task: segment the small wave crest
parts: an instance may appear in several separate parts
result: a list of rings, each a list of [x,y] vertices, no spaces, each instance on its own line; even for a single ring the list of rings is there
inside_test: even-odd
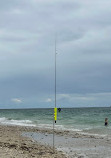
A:
[[[71,128],[68,128],[63,125],[57,125],[54,127],[56,130],[65,131],[70,131],[79,132],[83,130]],[[53,129],[53,124],[38,124],[37,127],[44,129]]]
[[[10,125],[14,125],[25,126],[34,126],[34,127],[37,125],[33,124],[34,123],[30,120],[16,120],[9,118],[2,117],[1,119],[0,117],[0,124]]]
[[[24,126],[37,127],[43,129],[53,129],[53,124],[48,124],[40,123],[42,124],[38,123],[37,119],[36,121],[26,120],[21,120],[9,118],[3,117],[1,118],[0,119],[0,124],[7,125],[11,125]],[[60,125],[55,125],[55,130],[66,131],[80,132],[84,131],[82,129],[71,127],[73,126],[68,127],[70,126]]]

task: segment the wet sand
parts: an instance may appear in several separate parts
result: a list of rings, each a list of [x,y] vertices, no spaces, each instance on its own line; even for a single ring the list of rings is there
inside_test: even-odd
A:
[[[76,157],[79,158],[110,158],[111,156],[111,139],[110,135],[109,137],[102,135],[96,135],[80,133],[72,132],[73,133],[67,132],[58,134],[55,131],[55,146],[59,151],[63,151],[67,156],[67,157],[72,158]],[[52,146],[52,134],[47,133],[43,133],[37,132],[39,133],[33,132],[24,132],[23,135],[31,138],[36,141],[46,145]]]
[[[23,137],[21,132],[28,131],[28,128],[16,126],[1,126],[0,124],[0,158],[43,158],[41,157],[46,158],[65,158],[66,156],[60,152],[59,152],[56,150],[52,151],[54,150],[52,148],[33,141],[31,139]],[[29,131],[31,130],[33,129],[29,129]]]
[[[31,127],[10,126],[0,126],[0,157],[3,158],[33,158],[31,157],[40,158],[44,157],[47,158],[110,158],[111,156],[111,136],[103,136],[90,134],[90,135],[78,132],[62,131],[55,131],[55,149],[53,152],[52,144],[53,146],[52,139],[53,138],[52,133],[54,131],[47,129],[43,129]]]

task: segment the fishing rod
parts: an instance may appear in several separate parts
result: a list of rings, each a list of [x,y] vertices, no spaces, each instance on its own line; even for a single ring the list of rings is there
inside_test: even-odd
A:
[[[53,122],[53,152],[54,150],[55,141],[54,136],[54,132],[55,124],[57,120],[57,112],[56,99],[56,57],[57,53],[56,44],[56,37],[55,40],[55,105],[54,109]]]

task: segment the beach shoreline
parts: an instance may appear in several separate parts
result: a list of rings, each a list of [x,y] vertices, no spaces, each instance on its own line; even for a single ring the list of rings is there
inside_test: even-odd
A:
[[[30,158],[35,157],[40,158],[44,157],[49,158],[107,158],[111,157],[111,145],[110,147],[111,142],[111,138],[110,136],[106,136],[96,135],[84,133],[68,131],[69,130],[65,131],[56,130],[54,131],[55,135],[55,149],[53,153],[52,139],[53,141],[52,136],[53,130],[47,129],[43,129],[34,127],[14,126],[0,125],[0,148],[1,158],[20,158],[18,157],[25,158]]]
[[[66,157],[63,153],[56,150],[56,148],[53,152],[53,148],[52,148],[48,146],[42,145],[39,143],[35,142],[29,138],[28,137],[24,137],[22,136],[22,132],[31,131],[33,131],[33,128],[17,126],[14,126],[0,125],[0,158],[31,158],[33,157],[37,158],[41,157],[40,158],[44,157],[49,158],[56,158],[61,157],[59,158],[64,158]]]

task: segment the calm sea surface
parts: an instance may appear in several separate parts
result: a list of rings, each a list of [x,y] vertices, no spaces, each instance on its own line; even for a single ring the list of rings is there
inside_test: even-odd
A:
[[[79,131],[87,133],[100,134],[106,134],[111,135],[111,108],[67,108],[63,108],[60,113],[58,111],[58,117],[57,122],[55,125],[55,129],[66,130]],[[53,126],[53,109],[14,109],[10,110],[0,110],[0,124],[16,125],[27,126],[33,126],[43,128],[52,128]],[[108,120],[109,123],[107,128],[104,125],[104,120],[107,116]]]

